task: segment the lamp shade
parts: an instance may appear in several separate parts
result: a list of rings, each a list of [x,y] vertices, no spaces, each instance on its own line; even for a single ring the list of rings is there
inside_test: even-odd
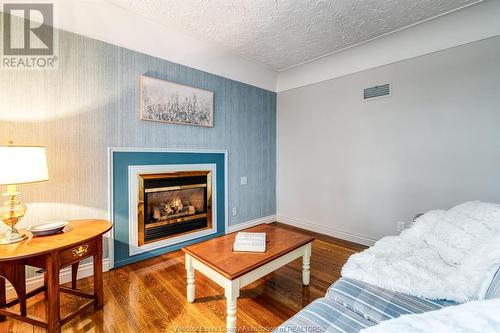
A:
[[[45,147],[23,146],[0,146],[0,184],[5,185],[9,185],[26,183],[44,181],[49,179],[45,149]]]

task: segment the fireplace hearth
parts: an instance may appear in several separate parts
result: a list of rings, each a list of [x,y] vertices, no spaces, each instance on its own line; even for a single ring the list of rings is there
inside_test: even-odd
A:
[[[194,232],[212,228],[212,172],[204,170],[191,171],[145,174],[139,174],[138,191],[138,246]]]

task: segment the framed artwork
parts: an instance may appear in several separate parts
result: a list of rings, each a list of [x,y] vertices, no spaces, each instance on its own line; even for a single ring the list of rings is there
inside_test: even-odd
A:
[[[144,120],[209,127],[213,127],[214,93],[210,91],[172,82],[149,77],[142,75],[140,78],[140,118]]]

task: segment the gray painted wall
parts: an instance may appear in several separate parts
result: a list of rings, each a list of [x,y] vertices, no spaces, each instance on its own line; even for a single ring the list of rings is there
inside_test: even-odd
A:
[[[414,214],[436,208],[448,208],[464,201],[478,199],[500,203],[500,36],[455,48],[308,86],[278,93],[277,158],[277,210],[279,219],[344,238],[366,243],[384,236],[397,233],[396,221],[410,221]],[[383,83],[393,83],[392,97],[368,101],[362,101],[363,88]]]
[[[44,183],[20,186],[22,200],[29,203],[28,215],[19,225],[23,227],[53,219],[86,218],[108,218],[108,169],[107,147],[139,147],[217,149],[227,149],[229,153],[229,211],[237,206],[237,216],[228,216],[230,225],[275,214],[276,157],[275,153],[276,97],[275,93],[152,57],[71,33],[60,31],[60,66],[58,71],[0,71],[0,143],[12,139],[15,143],[43,145],[47,147],[50,181]],[[139,117],[139,78],[141,74],[215,91],[215,127],[209,128],[141,121]],[[240,176],[248,176],[248,185],[239,186]]]

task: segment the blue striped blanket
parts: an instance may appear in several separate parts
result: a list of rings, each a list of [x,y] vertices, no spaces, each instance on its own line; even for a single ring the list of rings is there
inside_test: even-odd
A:
[[[439,309],[448,306],[454,305],[458,303],[442,300],[430,300],[393,292],[358,281],[345,278],[341,278],[330,287],[324,297],[313,302],[275,330],[274,333],[291,332],[317,332],[340,333],[356,333],[364,328],[375,325],[382,321],[398,317],[404,314],[416,314]]]

